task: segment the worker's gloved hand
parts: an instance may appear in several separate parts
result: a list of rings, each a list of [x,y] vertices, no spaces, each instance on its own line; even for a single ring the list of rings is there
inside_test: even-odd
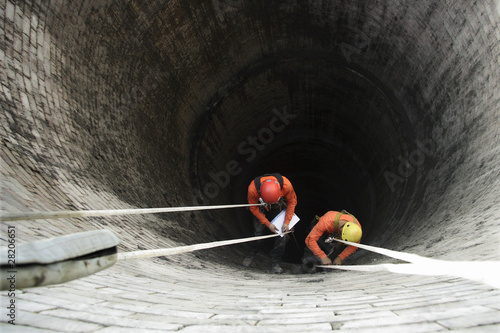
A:
[[[271,232],[274,233],[279,233],[279,231],[277,227],[275,225],[271,224],[268,227]]]
[[[329,257],[324,257],[326,258],[322,258],[321,261],[323,265],[331,265],[332,263],[332,262]]]
[[[337,256],[334,260],[333,263],[333,265],[340,265],[342,264],[342,260],[341,258]]]
[[[289,231],[289,224],[283,224],[282,228],[282,232],[285,233]]]

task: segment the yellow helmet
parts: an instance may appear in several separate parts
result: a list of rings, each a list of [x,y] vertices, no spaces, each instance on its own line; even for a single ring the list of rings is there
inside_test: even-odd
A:
[[[360,226],[355,223],[349,222],[348,222],[343,225],[341,239],[345,241],[354,242],[352,243],[357,243],[361,240],[362,234],[362,230]]]

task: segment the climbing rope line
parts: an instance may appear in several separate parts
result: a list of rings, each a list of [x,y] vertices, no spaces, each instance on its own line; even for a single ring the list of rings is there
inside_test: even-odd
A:
[[[391,250],[377,247],[368,245],[355,243],[342,240],[338,239],[332,239],[337,242],[342,243],[347,245],[351,245],[356,247],[387,256],[397,259],[412,263],[427,263],[434,262],[439,260],[424,257],[414,254],[408,253]]]
[[[104,229],[67,235],[59,237],[37,241],[20,245],[16,248],[20,254],[16,262],[20,263],[15,267],[16,287],[20,289],[62,283],[93,274],[108,268],[120,261],[167,256],[254,241],[280,236],[291,232],[244,238],[189,245],[169,248],[124,252],[118,252],[116,247],[120,241],[111,231]],[[8,290],[10,283],[8,279],[0,279],[0,290]],[[6,256],[0,256],[0,267],[5,268],[10,267]],[[7,248],[0,248],[0,252],[7,252]],[[99,255],[90,255],[93,253],[99,253]]]
[[[122,252],[118,253],[117,257],[117,261],[148,258],[162,256],[167,256],[177,254],[218,247],[242,243],[265,239],[280,236],[284,234],[290,233],[291,231],[285,233],[251,237],[237,239],[196,244],[186,246],[182,246],[173,248],[167,248],[147,250],[136,251],[126,252]]]
[[[449,261],[427,258],[414,254],[395,251],[362,244],[353,243],[337,239],[335,241],[408,262],[410,264],[388,264],[347,266],[349,265],[320,265],[321,268],[371,272],[382,271],[405,274],[440,276],[444,275],[464,278],[484,283],[500,289],[500,261]],[[195,206],[134,209],[101,210],[59,211],[15,213],[0,214],[0,222],[28,220],[85,217],[162,213],[220,209],[257,206],[261,206],[263,204],[236,204],[230,205]],[[111,260],[110,265],[118,261],[165,256],[254,241],[279,236],[283,234],[273,234],[261,236],[196,244],[171,248],[167,248],[117,253],[115,261]],[[52,283],[56,283],[60,278],[56,277]],[[86,272],[84,276],[92,273]]]
[[[354,271],[375,272],[385,271],[395,273],[416,275],[439,276],[448,276],[459,277],[483,283],[491,286],[500,289],[500,261],[447,261],[423,257],[418,255],[390,250],[367,245],[354,243],[336,239],[335,241],[360,248],[404,261],[409,262],[409,264],[389,264],[367,265],[322,265],[316,266],[322,268]]]
[[[4,214],[0,214],[0,222],[8,222],[24,220],[51,219],[87,217],[106,216],[123,215],[146,214],[193,211],[206,210],[222,209],[243,207],[258,206],[264,205],[259,203],[260,204],[244,204],[224,205],[202,206],[169,207],[161,208],[128,209],[106,210],[88,210],[72,211],[68,210],[60,211],[36,212],[10,213]]]
[[[44,285],[61,283],[89,275],[110,267],[120,261],[167,256],[254,241],[280,236],[283,234],[276,234],[196,244],[178,247],[114,253],[114,255],[103,254],[101,262],[91,262],[100,258],[77,260],[80,256],[112,247],[119,243],[119,239],[111,232],[105,229],[104,230],[84,232],[20,245],[19,250],[20,255],[19,260],[20,265],[17,269],[17,274],[19,287],[26,288],[40,285],[33,276],[42,274],[45,279],[40,279]],[[377,272],[383,271],[403,274],[458,277],[480,282],[491,286],[500,289],[499,261],[465,261],[459,262],[434,259],[424,257],[413,254],[395,251],[362,244],[353,243],[336,239],[335,241],[405,261],[410,264],[350,265],[321,265],[316,267],[354,271]],[[8,284],[2,280],[0,290],[7,290]],[[0,258],[0,265],[7,265],[6,258]],[[42,269],[36,267],[44,264]]]

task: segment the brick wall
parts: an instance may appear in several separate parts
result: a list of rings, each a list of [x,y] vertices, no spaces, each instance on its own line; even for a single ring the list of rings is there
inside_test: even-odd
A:
[[[10,212],[74,209],[104,209],[192,205],[197,191],[215,180],[209,175],[226,169],[229,161],[238,161],[243,169],[207,203],[245,202],[246,187],[257,171],[273,168],[286,171],[298,189],[300,215],[307,222],[314,209],[356,209],[371,244],[449,260],[498,260],[499,172],[499,12],[493,3],[465,1],[361,4],[353,2],[312,1],[303,3],[224,1],[76,1],[7,1],[0,2],[0,63],[1,211]],[[433,330],[498,325],[498,292],[485,286],[454,278],[414,277],[384,274],[358,275],[352,273],[273,277],[258,270],[242,271],[239,266],[243,248],[121,264],[94,276],[65,285],[19,291],[19,325],[60,331],[157,330],[240,330],[268,331],[285,327],[289,330],[350,328],[371,331],[375,328]],[[121,240],[120,251],[164,247],[246,235],[248,211],[34,221],[15,223],[20,243],[79,231],[106,228],[116,233]],[[238,146],[270,125],[274,110],[285,109],[297,116],[247,164]],[[363,280],[358,285],[330,288],[341,277]],[[380,260],[357,251],[359,263]],[[352,189],[338,196],[339,183]],[[481,315],[469,318],[471,307]],[[391,188],[388,172],[396,179]],[[7,244],[4,232],[0,244]]]

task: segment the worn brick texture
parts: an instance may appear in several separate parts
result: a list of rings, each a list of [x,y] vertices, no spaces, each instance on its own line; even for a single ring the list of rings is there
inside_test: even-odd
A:
[[[500,213],[500,64],[500,8],[495,1],[381,1],[377,2],[200,0],[190,1],[27,1],[0,0],[0,62],[1,212],[141,208],[246,202],[246,188],[257,172],[278,168],[293,180],[299,198],[298,213],[308,222],[319,209],[339,210],[351,206],[359,215],[369,244],[446,260],[500,260]],[[15,291],[15,298],[1,292],[0,328],[2,332],[277,332],[439,332],[497,332],[500,328],[500,290],[480,283],[449,276],[424,276],[384,273],[327,272],[297,275],[296,262],[285,264],[285,275],[269,275],[267,257],[261,256],[262,266],[245,269],[240,265],[246,248],[233,247],[189,254],[119,263],[107,270],[65,284]],[[251,236],[248,210],[9,222],[1,224],[0,245],[7,245],[7,227],[15,226],[17,244],[88,230],[108,228],[120,238],[119,252],[158,248]],[[394,262],[359,250],[350,260],[351,264]],[[13,298],[16,302],[15,326],[11,325],[5,309]],[[295,115],[291,121],[271,122],[277,111]],[[238,147],[259,153],[253,159]],[[235,171],[226,181],[222,173]],[[303,236],[297,231],[298,242],[303,246]],[[251,147],[250,136],[260,140]]]

